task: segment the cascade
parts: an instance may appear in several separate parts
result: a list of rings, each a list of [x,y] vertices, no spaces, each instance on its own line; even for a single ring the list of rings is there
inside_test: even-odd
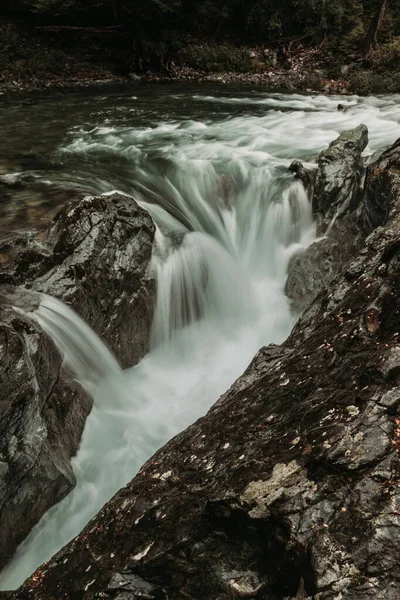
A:
[[[240,165],[240,182],[234,169],[222,175],[205,160],[177,182],[178,168],[168,180],[153,178],[150,189],[141,181],[136,190],[136,197],[151,213],[158,226],[152,267],[157,283],[157,299],[150,353],[135,367],[122,372],[116,362],[91,329],[69,309],[56,299],[42,296],[39,306],[31,315],[52,338],[63,355],[66,365],[94,397],[94,407],[87,421],[79,452],[72,462],[78,485],[66,498],[47,512],[18,549],[14,558],[0,575],[1,589],[16,588],[37,567],[79,532],[113,494],[130,480],[141,465],[155,449],[202,414],[245,368],[260,346],[269,342],[282,342],[295,320],[283,293],[287,263],[293,253],[311,242],[315,235],[309,200],[303,187],[288,174],[267,165]]]
[[[368,99],[360,103],[352,96],[346,103],[355,106],[345,113],[337,113],[334,98],[270,95],[258,99],[200,96],[195,101],[208,107],[218,104],[268,111],[260,115],[248,114],[202,122],[190,120],[165,122],[144,127],[122,124],[73,129],[59,151],[67,166],[62,173],[52,175],[60,186],[72,187],[85,183],[85,189],[97,193],[110,193],[116,189],[131,195],[150,212],[157,226],[152,266],[157,283],[157,301],[149,354],[135,367],[123,371],[88,326],[56,300],[42,295],[38,308],[31,315],[53,339],[63,355],[67,367],[94,398],[94,406],[86,424],[79,452],[72,462],[77,481],[75,489],[42,517],[0,576],[0,589],[15,589],[39,566],[73,538],[119,488],[125,485],[154,451],[203,414],[244,370],[262,345],[284,341],[296,319],[283,292],[289,258],[316,239],[309,198],[302,186],[286,169],[293,158],[307,159],[327,145],[343,129],[356,126],[363,120],[370,127],[371,150],[393,139],[399,104],[393,100]]]

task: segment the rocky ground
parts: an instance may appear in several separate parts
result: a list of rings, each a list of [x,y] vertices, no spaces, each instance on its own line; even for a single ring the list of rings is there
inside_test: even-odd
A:
[[[175,67],[173,74],[165,74],[165,72],[149,72],[145,74],[131,73],[126,76],[116,75],[109,71],[89,72],[67,77],[61,75],[57,76],[50,75],[44,79],[35,77],[27,78],[12,77],[7,81],[0,82],[0,93],[33,91],[48,89],[59,89],[114,85],[118,84],[130,86],[142,82],[179,82],[202,83],[210,82],[222,84],[234,84],[248,86],[259,86],[271,90],[281,90],[311,93],[340,94],[346,95],[352,92],[347,79],[329,79],[324,72],[316,76],[314,70],[306,70],[273,68],[263,71],[236,72],[232,71],[214,72],[199,70],[185,66]]]
[[[318,92],[330,94],[348,94],[350,89],[348,78],[350,66],[344,62],[340,68],[336,67],[333,79],[329,76],[333,69],[328,67],[335,61],[331,51],[326,51],[323,47],[307,48],[300,45],[294,49],[282,48],[278,50],[263,46],[251,47],[242,50],[246,57],[247,68],[234,71],[210,72],[210,69],[193,68],[190,62],[171,66],[169,75],[180,81],[211,82],[226,84],[233,84],[260,86],[270,89],[307,92]],[[201,46],[196,46],[195,55],[203,56],[204,50]],[[181,54],[185,60],[185,51]]]
[[[320,157],[315,185],[314,207],[320,230],[336,245],[347,239],[346,253],[324,252],[329,269],[304,287],[304,312],[285,344],[262,348],[241,378],[218,400],[209,413],[160,449],[69,545],[39,569],[17,592],[0,593],[0,600],[92,600],[96,599],[133,600],[176,600],[180,599],[229,600],[236,598],[267,600],[307,599],[312,600],[398,600],[400,593],[399,561],[400,557],[400,393],[398,388],[400,368],[400,269],[398,232],[400,227],[400,141],[377,155],[368,165],[360,155],[368,140],[365,126],[341,135]],[[305,254],[308,271],[322,260],[312,247]],[[336,226],[326,230],[333,210],[339,213]],[[302,263],[292,264],[292,275],[301,278]],[[307,176],[299,164],[294,176]]]

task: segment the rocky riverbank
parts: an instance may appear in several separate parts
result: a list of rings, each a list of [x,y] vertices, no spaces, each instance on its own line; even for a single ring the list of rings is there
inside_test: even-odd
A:
[[[27,92],[42,91],[48,89],[58,89],[81,88],[97,86],[113,86],[118,85],[134,87],[142,82],[149,82],[156,83],[160,82],[197,83],[214,83],[258,87],[262,87],[270,91],[276,90],[283,91],[307,93],[340,94],[347,95],[353,92],[347,79],[329,79],[326,73],[316,74],[314,69],[307,70],[272,68],[266,70],[242,72],[230,71],[210,71],[197,69],[184,65],[174,67],[173,75],[163,72],[131,73],[125,76],[116,75],[109,71],[103,71],[92,73],[84,73],[67,77],[60,75],[54,76],[50,73],[46,78],[35,77],[22,78],[13,76],[7,81],[0,82],[0,94],[15,92]]]
[[[367,141],[367,129],[363,126],[343,134],[320,156],[315,180],[297,163],[294,176],[307,178],[310,191],[314,187],[313,205],[323,238],[292,264],[291,277],[299,281],[322,261],[316,250],[327,239],[332,246],[324,247],[326,270],[316,272],[315,285],[294,286],[305,311],[284,345],[263,347],[245,372],[203,418],[170,441],[145,464],[135,478],[110,501],[76,538],[40,569],[15,593],[0,593],[0,598],[18,600],[92,600],[101,598],[170,600],[181,598],[224,600],[233,598],[335,600],[396,600],[399,596],[400,522],[399,397],[399,312],[400,142],[366,161],[360,156]],[[346,239],[346,252],[333,251]]]

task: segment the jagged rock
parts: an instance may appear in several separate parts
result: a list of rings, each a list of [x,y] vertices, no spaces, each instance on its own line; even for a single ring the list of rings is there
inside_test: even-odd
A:
[[[124,366],[134,364],[143,356],[147,348],[154,304],[154,284],[148,274],[155,228],[149,215],[130,198],[117,195],[110,197],[90,197],[74,200],[60,212],[47,232],[38,236],[25,234],[0,243],[0,326],[0,566],[5,564],[17,546],[44,513],[71,490],[75,482],[69,460],[76,452],[92,401],[63,374],[61,358],[49,338],[25,316],[12,310],[12,303],[28,311],[38,302],[37,295],[29,293],[29,289],[54,295],[76,310],[108,344]]]
[[[308,169],[298,160],[294,160],[288,168],[295,176],[298,179],[303,183],[305,189],[307,190],[314,185],[315,177],[315,172]]]
[[[91,400],[62,375],[61,357],[48,337],[35,325],[9,307],[0,306],[0,517],[0,566],[4,565],[12,555],[16,547],[51,505],[62,499],[76,485],[69,458],[76,453],[85,421],[91,407]]]
[[[155,600],[168,600],[162,589],[147,582],[141,578],[133,574],[128,571],[124,571],[122,574],[118,573],[113,576],[107,588],[110,597],[114,598],[116,600],[134,600],[138,599]]]
[[[47,600],[66,597],[72,600],[91,600],[107,597],[113,584],[124,571],[161,590],[169,600],[184,598],[212,600],[235,598],[278,600],[310,597],[317,600],[396,600],[400,594],[400,421],[399,364],[400,298],[400,198],[391,187],[385,172],[370,171],[369,177],[375,177],[376,203],[387,204],[388,223],[371,233],[364,248],[303,314],[284,346],[263,349],[246,372],[206,415],[159,450],[142,468],[138,475],[104,507],[83,532],[46,564],[15,593],[5,597],[15,600]],[[400,154],[392,154],[391,171],[400,166]]]
[[[152,250],[155,227],[148,213],[130,198],[116,194],[110,197],[87,197],[70,202],[57,216],[46,233],[34,238],[29,235],[17,237],[0,245],[2,260],[0,272],[0,283],[20,285],[55,296],[77,311],[106,343],[124,366],[132,366],[147,352],[148,336],[152,320],[155,293],[154,284],[147,272]]]
[[[313,243],[307,250],[294,255],[289,264],[287,280],[285,286],[285,294],[291,299],[296,312],[300,312],[311,303],[328,281],[333,278],[336,273],[337,267],[333,259],[332,246],[331,240],[327,238],[323,239]]]
[[[300,313],[313,302],[317,295],[325,289],[343,267],[356,253],[361,243],[361,236],[356,224],[357,217],[356,213],[344,216],[337,220],[327,235],[317,240],[304,251],[294,255],[289,263],[287,280],[285,286],[285,293],[292,302],[293,308],[296,313]]]
[[[306,189],[311,189],[314,213],[316,213],[318,234],[322,236],[303,252],[295,255],[289,263],[285,293],[292,300],[294,311],[300,313],[305,309],[336,275],[345,262],[349,261],[359,247],[360,235],[356,225],[357,217],[356,210],[362,198],[362,189],[361,182],[366,168],[360,155],[368,142],[368,132],[366,126],[362,125],[355,129],[343,132],[326,150],[321,152],[318,159],[318,168],[316,173],[311,173],[298,161],[294,161],[288,168],[301,179]]]
[[[365,190],[362,209],[360,217],[360,225],[367,236],[376,227],[385,223],[388,216],[388,211],[394,200],[397,198],[400,191],[400,175],[398,164],[400,149],[400,138],[394,145],[377,156],[377,160],[368,166]]]
[[[360,184],[362,172],[362,166],[361,155],[368,143],[368,131],[366,125],[361,125],[355,129],[342,132],[336,140],[330,144],[329,148],[321,152],[318,159],[318,169],[315,184],[315,192],[313,202],[314,212],[320,213],[327,219],[331,219],[339,214],[350,212],[356,208],[359,202]]]

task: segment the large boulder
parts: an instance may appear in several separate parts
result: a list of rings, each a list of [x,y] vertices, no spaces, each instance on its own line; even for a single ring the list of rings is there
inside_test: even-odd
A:
[[[151,257],[155,226],[149,214],[130,198],[116,194],[108,197],[84,197],[71,201],[56,217],[53,223],[46,232],[37,236],[26,235],[13,238],[0,244],[1,263],[0,282],[23,286],[55,296],[73,308],[86,321],[111,349],[123,366],[131,366],[139,361],[147,351],[154,306],[155,286],[148,272]]]
[[[305,598],[316,600],[397,600],[400,595],[400,466],[399,317],[400,293],[400,197],[383,185],[387,180],[385,173],[374,171],[376,191],[387,190],[374,200],[386,206],[387,224],[372,233],[362,251],[312,303],[283,347],[270,346],[259,353],[247,371],[214,406],[209,413],[163,447],[142,468],[138,475],[103,508],[82,533],[35,573],[17,592],[2,597],[23,600],[64,598],[86,600],[105,598],[132,600],[142,598],[224,600],[235,598],[274,600]],[[400,150],[392,155],[391,169],[400,169]]]
[[[91,400],[63,375],[61,357],[51,341],[36,325],[6,306],[0,306],[0,514],[0,566],[4,565],[12,555],[16,547],[50,506],[63,498],[74,487],[75,479],[69,460],[76,452],[87,415],[91,408]]]
[[[339,137],[330,144],[329,148],[321,152],[318,158],[316,172],[307,174],[307,170],[297,160],[289,167],[311,191],[313,210],[316,219],[318,239],[308,249],[295,255],[289,265],[285,292],[292,302],[295,312],[300,313],[305,309],[336,275],[345,262],[349,261],[360,246],[360,232],[357,226],[357,210],[362,199],[365,165],[362,154],[368,142],[368,130],[364,124],[354,129],[342,132]]]
[[[53,343],[25,313],[36,308],[40,299],[38,292],[55,295],[77,311],[106,342],[123,365],[131,365],[137,362],[147,350],[155,298],[154,283],[148,272],[155,228],[150,216],[131,199],[117,195],[110,197],[96,197],[78,198],[66,206],[57,216],[48,231],[37,235],[29,234],[10,238],[0,245],[0,321],[0,567],[5,564],[16,548],[43,514],[70,491],[75,482],[69,459],[76,453],[87,415],[91,408],[91,399],[63,373],[61,358]],[[12,305],[24,310],[15,313]]]
[[[357,213],[355,212],[337,219],[327,234],[319,238],[305,250],[295,254],[289,262],[287,279],[285,285],[285,293],[291,301],[294,312],[301,313],[309,306],[321,291],[325,289],[338,273],[345,263],[353,258],[360,247],[362,235],[357,224]]]
[[[317,160],[318,168],[315,184],[315,192],[313,200],[313,206],[314,212],[322,214],[325,218],[329,219],[353,210],[357,207],[360,199],[360,182],[363,174],[361,156],[368,143],[368,131],[366,125],[361,125],[356,128],[342,132],[339,137],[330,144],[329,148],[321,152]]]
[[[367,235],[378,226],[384,224],[388,217],[388,211],[400,192],[400,173],[398,167],[398,158],[400,150],[400,138],[394,145],[377,156],[375,160],[368,166],[365,190],[360,218],[360,225],[365,235]]]

